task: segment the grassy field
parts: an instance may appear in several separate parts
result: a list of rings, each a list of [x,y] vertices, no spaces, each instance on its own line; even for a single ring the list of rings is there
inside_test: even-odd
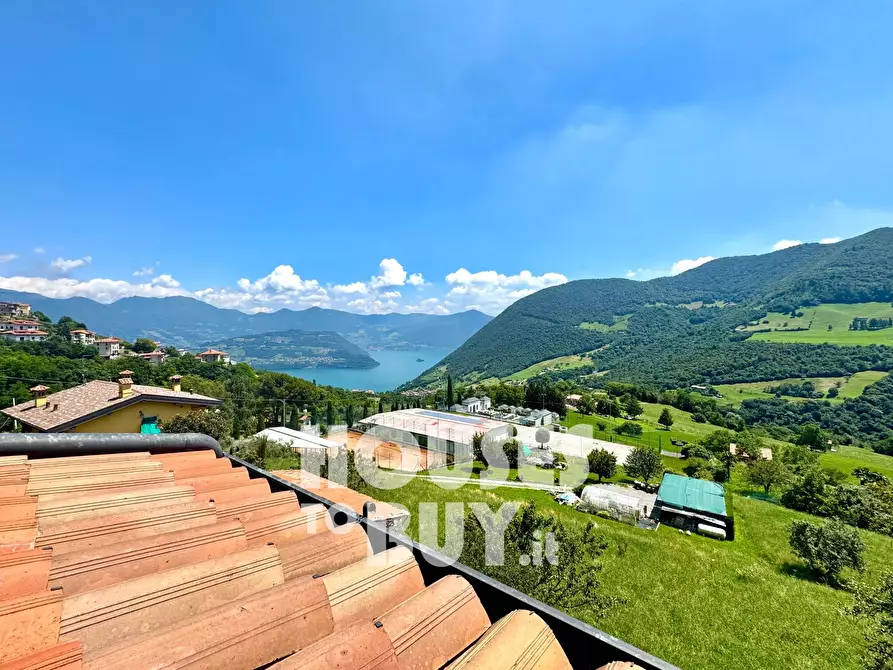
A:
[[[893,482],[893,457],[877,453],[867,449],[850,446],[842,446],[835,452],[826,452],[819,457],[821,465],[839,470],[850,475],[856,467],[866,467],[886,476]]]
[[[629,314],[624,316],[616,317],[612,324],[606,324],[598,322],[582,322],[579,327],[583,329],[594,330],[600,332],[610,332],[623,331],[628,329]]]
[[[744,400],[753,399],[773,399],[774,394],[766,393],[763,389],[785,383],[800,384],[805,381],[811,381],[818,391],[825,393],[833,386],[840,382],[839,395],[835,398],[827,398],[831,403],[842,403],[844,399],[858,397],[870,385],[887,376],[888,372],[872,371],[862,371],[847,377],[792,378],[768,382],[752,382],[717,385],[713,387],[724,396],[717,401],[721,403],[738,407]],[[796,398],[788,398],[795,401],[804,399]]]
[[[855,317],[893,317],[893,306],[889,303],[874,302],[857,304],[827,304],[799,309],[805,315],[801,317],[792,317],[788,314],[770,313],[763,319],[770,322],[749,325],[747,329],[752,330],[772,328],[772,332],[755,333],[751,339],[777,342],[827,343],[842,345],[861,345],[878,344],[893,345],[893,327],[875,331],[851,331],[847,329]],[[775,330],[777,329],[809,328],[808,330],[798,331]]]
[[[547,360],[534,364],[523,370],[513,374],[506,379],[512,381],[520,381],[529,379],[538,375],[546,371],[557,371],[580,367],[584,366],[592,362],[590,358],[579,355],[568,355]]]
[[[645,444],[670,451],[678,451],[679,447],[673,446],[671,440],[677,440],[693,443],[721,428],[708,423],[698,423],[693,420],[690,413],[670,407],[674,422],[669,432],[660,427],[657,420],[666,405],[642,402],[643,413],[636,423],[642,426],[644,434],[639,438],[617,435],[614,431],[615,426],[624,423],[624,419],[613,419],[597,415],[584,415],[570,410],[562,424],[569,427],[580,424],[587,424],[593,427],[593,437],[634,446]],[[783,444],[777,440],[766,439],[767,446]],[[601,431],[596,428],[599,423],[606,423],[606,431]]]
[[[864,645],[860,624],[840,612],[851,603],[851,594],[808,580],[802,564],[790,552],[786,536],[792,519],[807,517],[771,503],[735,495],[736,541],[724,542],[682,534],[666,526],[653,533],[608,520],[596,519],[608,542],[601,579],[605,593],[626,597],[627,603],[614,608],[604,620],[589,622],[605,631],[688,670],[731,668],[746,670],[815,670],[822,669],[857,670]],[[558,516],[568,524],[583,524],[595,518],[554,503],[546,492],[504,488],[484,492],[471,484],[452,492],[417,478],[401,489],[368,491],[374,498],[406,505],[413,513],[407,533],[418,539],[418,503],[438,502],[442,524],[443,503],[483,501],[494,507],[505,501],[534,501],[541,510]],[[864,532],[869,582],[877,579],[880,570],[893,568],[893,538]],[[826,456],[836,467],[861,465],[885,470],[892,467],[876,459],[892,459],[860,450],[848,450]],[[741,478],[740,470],[733,475],[733,482]],[[733,489],[744,487],[737,481]],[[615,479],[626,479],[621,472]]]

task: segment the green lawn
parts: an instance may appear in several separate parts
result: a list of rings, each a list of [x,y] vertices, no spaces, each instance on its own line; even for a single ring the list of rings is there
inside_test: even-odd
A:
[[[734,667],[744,670],[808,670],[827,669],[856,670],[864,644],[860,625],[840,612],[852,602],[849,593],[819,584],[804,577],[802,565],[788,549],[787,533],[791,520],[806,517],[771,503],[735,495],[736,539],[732,542],[721,542],[697,536],[687,536],[666,526],[653,533],[608,520],[596,520],[608,543],[601,579],[606,593],[625,597],[628,602],[613,609],[605,620],[589,622],[605,631],[689,670],[709,670]],[[443,503],[483,501],[495,506],[505,501],[533,500],[541,510],[554,514],[570,524],[584,524],[595,517],[558,505],[544,492],[504,488],[484,492],[471,484],[450,492],[430,482],[415,479],[400,489],[366,491],[376,499],[405,504],[413,514],[407,532],[417,539],[419,502],[438,502],[442,529]],[[869,582],[877,579],[880,570],[893,568],[893,538],[864,532]],[[836,467],[866,465],[878,469],[890,467],[876,458],[888,458],[853,448],[822,456]],[[733,490],[744,489],[739,469],[733,476]],[[615,480],[626,479],[621,470]]]
[[[580,355],[569,355],[546,360],[532,365],[506,378],[511,381],[520,381],[529,379],[538,375],[546,371],[557,371],[581,367],[591,363],[591,359]]]
[[[839,470],[847,474],[851,474],[853,469],[860,467],[866,467],[886,476],[893,482],[893,457],[888,456],[874,452],[868,449],[850,446],[840,446],[836,452],[825,452],[820,457],[821,465]]]
[[[893,306],[885,302],[873,302],[857,304],[826,304],[815,307],[805,307],[800,309],[804,317],[792,317],[788,314],[770,313],[764,318],[768,323],[751,324],[747,329],[752,330],[772,328],[771,332],[755,333],[751,339],[778,342],[826,343],[842,345],[861,345],[878,344],[893,345],[893,327],[875,331],[851,331],[847,329],[855,317],[893,317]],[[784,328],[809,328],[803,331],[785,331]]]
[[[751,382],[732,384],[721,384],[713,387],[724,396],[718,402],[738,407],[744,400],[753,399],[773,399],[774,394],[763,392],[765,388],[785,383],[800,384],[805,381],[812,381],[818,391],[825,393],[833,386],[840,382],[839,395],[835,398],[827,398],[831,403],[842,403],[844,399],[858,397],[870,385],[887,376],[888,372],[872,371],[862,371],[847,377],[792,378],[768,382]],[[801,398],[786,398],[794,401],[805,400]]]
[[[598,322],[584,322],[579,325],[580,328],[590,330],[594,330],[598,332],[614,332],[628,330],[628,323],[630,315],[623,315],[625,316],[615,317],[613,324],[606,324]]]

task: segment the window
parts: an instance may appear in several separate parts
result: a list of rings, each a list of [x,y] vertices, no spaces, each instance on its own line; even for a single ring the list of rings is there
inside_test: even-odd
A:
[[[140,432],[142,434],[159,434],[161,431],[157,424],[158,420],[158,416],[152,416],[148,417],[142,417],[141,421]]]

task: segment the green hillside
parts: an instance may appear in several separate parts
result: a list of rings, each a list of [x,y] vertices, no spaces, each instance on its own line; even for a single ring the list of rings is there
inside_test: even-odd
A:
[[[752,324],[743,329],[754,333],[751,338],[757,341],[825,343],[844,345],[868,345],[872,344],[893,345],[893,326],[876,330],[850,330],[851,323],[857,318],[893,318],[893,306],[888,302],[870,302],[853,304],[824,304],[813,307],[804,307],[798,313],[804,315],[795,317],[787,313],[771,312],[756,324]]]
[[[544,289],[514,303],[450,355],[410,384],[415,386],[441,384],[447,372],[457,379],[470,381],[511,376],[541,362],[596,351],[589,364],[558,372],[559,376],[601,372],[611,378],[652,383],[664,386],[701,382],[729,383],[804,376],[840,376],[863,370],[889,370],[893,365],[890,351],[871,346],[887,336],[881,331],[857,333],[852,347],[814,345],[829,340],[827,335],[801,341],[770,337],[778,333],[755,334],[746,328],[777,315],[827,306],[820,314],[826,333],[847,328],[837,325],[851,315],[868,317],[873,304],[889,305],[893,297],[893,229],[885,228],[834,244],[807,244],[764,255],[721,258],[684,273],[643,282],[615,278],[582,280]],[[847,308],[835,316],[831,314],[840,304]]]
[[[255,335],[231,338],[214,343],[212,347],[228,352],[233,360],[263,367],[297,367],[301,368],[314,367],[368,368],[380,365],[364,351],[335,332],[313,332],[297,330],[288,330]]]

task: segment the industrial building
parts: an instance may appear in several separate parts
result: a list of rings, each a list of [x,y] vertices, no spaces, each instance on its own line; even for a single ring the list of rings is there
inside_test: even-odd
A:
[[[511,438],[510,426],[506,423],[476,416],[463,416],[424,409],[407,409],[373,415],[361,421],[356,428],[360,432],[373,435],[379,443],[375,448],[376,461],[382,466],[405,470],[434,467],[450,463],[472,460],[472,440],[476,433],[483,433],[487,438],[503,441]]]

